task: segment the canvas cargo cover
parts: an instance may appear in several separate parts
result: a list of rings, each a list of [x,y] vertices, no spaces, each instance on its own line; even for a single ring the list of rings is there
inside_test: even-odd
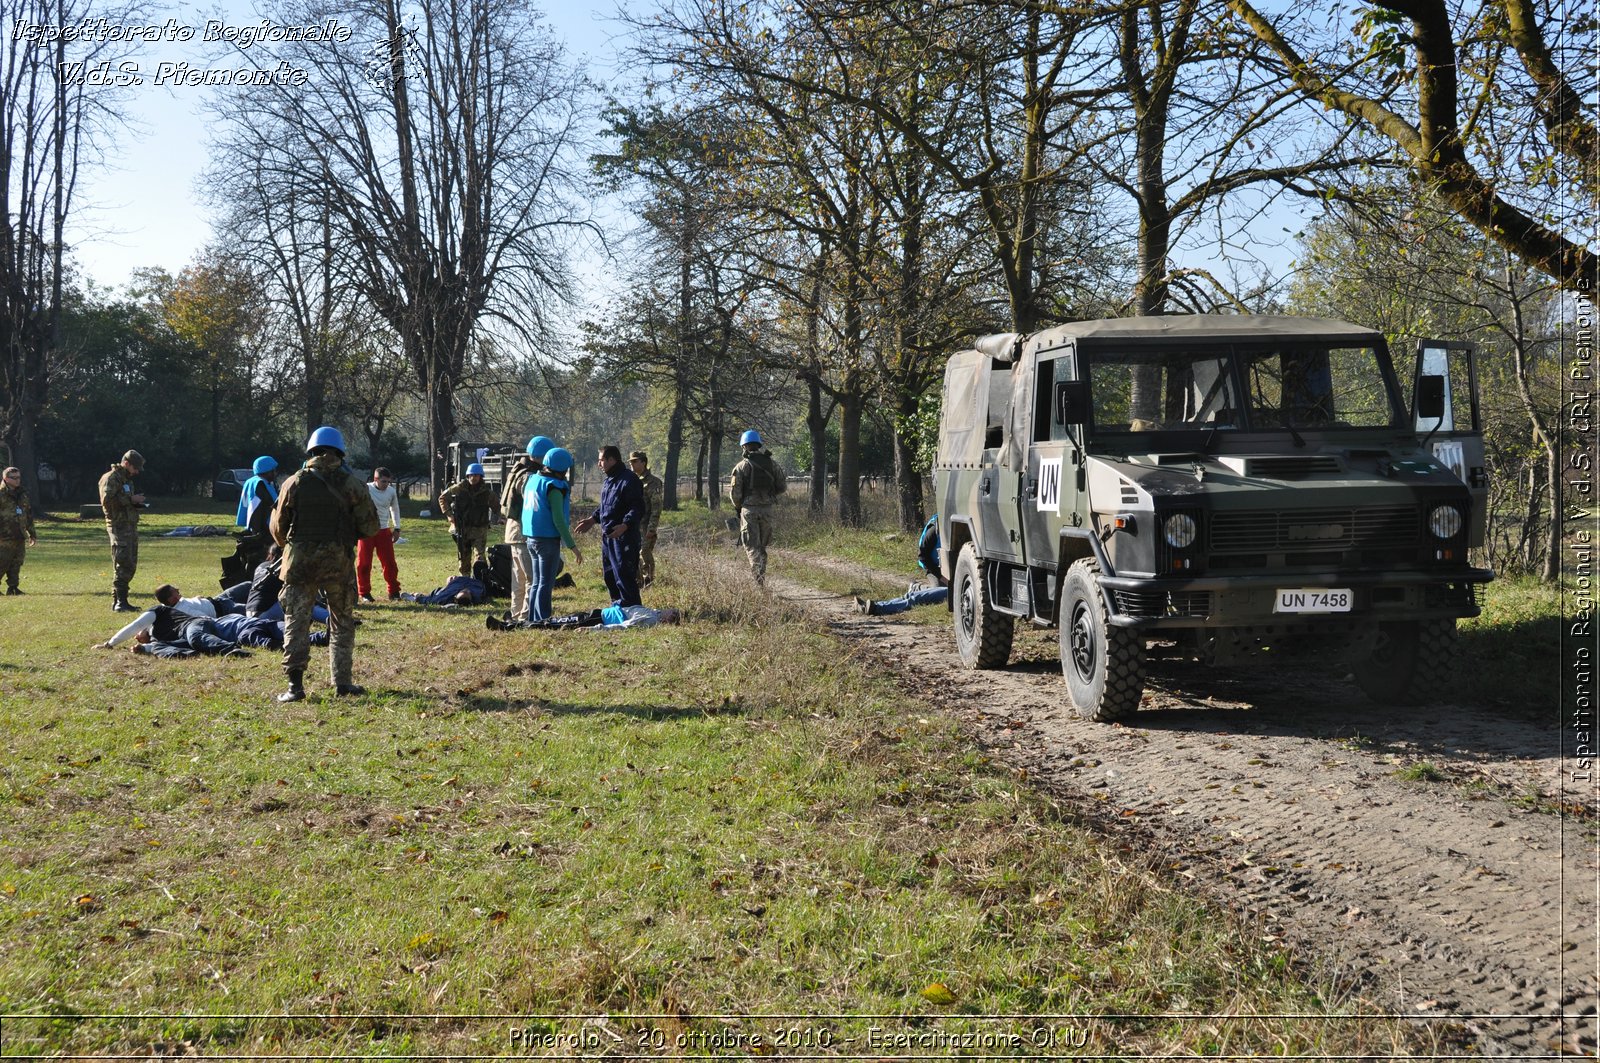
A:
[[[1229,341],[1249,342],[1296,339],[1369,344],[1382,340],[1382,334],[1375,330],[1335,319],[1278,315],[1171,315],[1072,322],[1056,326],[1031,335],[1026,342],[1030,351],[1053,348],[1074,340],[1152,342],[1168,339],[1184,342]]]

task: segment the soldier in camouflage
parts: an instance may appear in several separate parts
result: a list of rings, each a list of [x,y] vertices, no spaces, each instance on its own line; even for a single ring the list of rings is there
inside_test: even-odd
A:
[[[466,477],[442,493],[438,500],[441,511],[450,522],[451,531],[457,545],[460,576],[472,576],[474,558],[487,564],[487,538],[492,519],[498,518],[499,500],[492,486],[486,483],[483,465],[475,462],[468,466]]]
[[[630,454],[630,466],[642,485],[647,511],[641,526],[641,549],[639,571],[639,581],[641,589],[648,587],[653,581],[655,573],[654,548],[657,540],[664,499],[664,482],[648,470],[648,454],[640,449]]]
[[[743,456],[733,469],[729,496],[740,516],[740,540],[747,554],[754,579],[758,585],[764,585],[768,545],[771,541],[773,526],[772,512],[777,499],[786,489],[786,482],[770,451],[763,448],[760,433],[753,429],[744,432],[740,439]]]
[[[311,433],[304,465],[284,484],[270,525],[274,539],[283,549],[281,602],[285,612],[284,666],[290,687],[277,700],[287,703],[304,699],[304,675],[309,659],[309,630],[317,592],[324,594],[329,615],[331,676],[337,695],[361,695],[365,689],[353,683],[354,612],[357,593],[354,554],[357,540],[376,535],[381,525],[367,486],[344,466],[344,439],[337,429],[324,426]]]
[[[21,595],[19,576],[27,546],[37,544],[30,501],[22,486],[20,469],[13,467],[4,470],[0,485],[0,574],[4,574],[7,595]]]
[[[130,450],[99,481],[100,500],[105,516],[114,569],[112,612],[138,611],[128,601],[129,589],[137,568],[139,511],[145,504],[145,494],[135,492],[132,482],[143,470],[146,461],[138,451]]]

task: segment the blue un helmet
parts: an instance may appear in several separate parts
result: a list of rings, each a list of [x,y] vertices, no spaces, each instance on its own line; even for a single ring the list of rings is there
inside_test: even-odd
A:
[[[330,448],[337,451],[341,457],[345,455],[345,443],[342,434],[337,428],[330,426],[322,426],[313,431],[306,446],[307,455],[320,448]]]
[[[761,445],[763,441],[759,432],[754,429],[749,429],[744,432],[740,439],[740,445],[744,446],[752,444]]]
[[[475,462],[468,465],[466,472],[466,476],[470,477],[475,475],[480,476],[485,476],[484,466],[480,463]]]
[[[565,473],[572,469],[574,462],[572,454],[564,448],[554,447],[546,452],[543,463],[546,470],[556,473]]]
[[[556,446],[554,441],[544,435],[536,435],[529,439],[526,449],[526,454],[536,460],[542,460],[549,451]]]
[[[263,455],[257,458],[253,463],[252,470],[254,475],[259,476],[263,476],[277,469],[278,465],[275,459],[270,456]]]

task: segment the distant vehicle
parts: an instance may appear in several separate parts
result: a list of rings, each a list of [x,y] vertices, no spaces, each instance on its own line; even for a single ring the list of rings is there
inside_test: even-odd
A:
[[[474,462],[482,464],[485,470],[485,480],[497,493],[501,490],[509,471],[524,453],[523,448],[508,442],[463,441],[449,444],[448,451],[449,465],[446,487],[465,478],[467,467]]]
[[[211,495],[213,499],[228,500],[237,500],[245,483],[253,476],[253,469],[247,468],[222,469],[212,484]]]
[[[1470,565],[1467,551],[1484,543],[1488,488],[1472,347],[1431,340],[1420,343],[1409,410],[1382,333],[1343,322],[1312,318],[1195,315],[1070,323],[1029,336],[986,337],[947,363],[935,482],[957,651],[967,668],[999,668],[1008,663],[1015,620],[1057,628],[1069,699],[1080,714],[1101,722],[1125,719],[1139,708],[1149,649],[1219,664],[1258,651],[1348,660],[1363,691],[1379,702],[1414,704],[1437,696],[1451,676],[1457,618],[1477,616],[1490,571]]]

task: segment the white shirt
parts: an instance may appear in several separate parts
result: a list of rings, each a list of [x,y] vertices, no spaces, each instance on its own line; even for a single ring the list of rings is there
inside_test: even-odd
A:
[[[107,645],[111,647],[116,647],[133,638],[141,632],[152,630],[156,617],[154,610],[150,610],[141,614],[132,622],[119,631],[109,639]],[[175,612],[192,617],[213,618],[217,616],[215,605],[209,598],[181,598],[173,607]]]
[[[366,486],[377,510],[381,529],[390,529],[396,533],[400,531],[400,514],[397,489],[392,482],[387,488],[380,488],[373,482],[368,482]]]

